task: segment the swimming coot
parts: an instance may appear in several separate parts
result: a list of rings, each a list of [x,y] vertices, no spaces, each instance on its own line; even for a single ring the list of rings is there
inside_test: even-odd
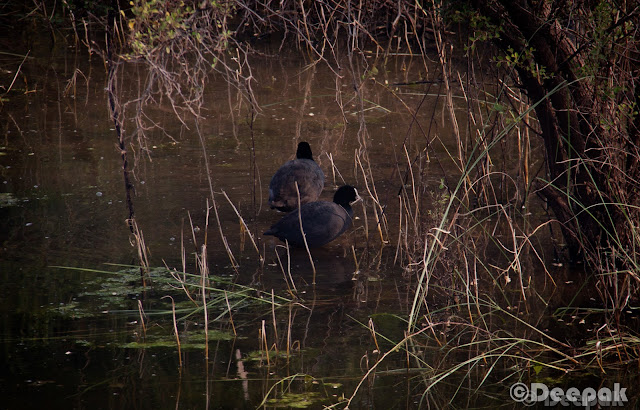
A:
[[[356,189],[348,184],[339,188],[335,193],[333,202],[325,201],[317,201],[304,204],[297,210],[291,212],[282,218],[263,234],[275,236],[285,243],[285,239],[291,246],[304,247],[304,241],[300,230],[299,211],[301,215],[303,228],[309,247],[320,247],[335,239],[351,226],[353,214],[352,203],[360,199]]]
[[[287,162],[279,168],[270,181],[269,190],[269,204],[272,209],[276,209],[283,212],[289,212],[298,208],[298,198],[295,183],[297,181],[300,194],[300,203],[303,204],[315,201],[317,200],[324,187],[324,173],[315,161],[313,160],[311,148],[307,142],[300,142],[297,147],[296,158]]]

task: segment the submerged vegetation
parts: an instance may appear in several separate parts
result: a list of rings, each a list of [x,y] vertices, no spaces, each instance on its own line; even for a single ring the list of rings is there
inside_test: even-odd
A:
[[[211,290],[206,252],[213,237],[226,248],[230,267],[239,264],[225,237],[218,214],[219,202],[233,203],[212,181],[201,123],[204,90],[214,72],[243,96],[238,108],[254,144],[253,127],[262,110],[254,91],[252,59],[266,43],[280,50],[294,45],[311,66],[324,63],[335,75],[335,101],[346,122],[356,122],[359,148],[353,158],[361,196],[366,196],[366,247],[352,250],[356,260],[381,248],[390,249],[414,292],[400,334],[386,335],[374,318],[366,325],[377,347],[375,359],[368,361],[360,387],[373,380],[374,374],[391,374],[387,360],[416,373],[423,400],[438,400],[432,393],[445,383],[456,384],[462,392],[469,376],[488,386],[534,380],[556,380],[571,372],[602,374],[613,368],[637,368],[640,351],[637,312],[640,293],[640,119],[638,115],[640,68],[640,8],[632,2],[541,2],[480,0],[467,2],[371,1],[278,2],[236,1],[180,1],[134,0],[115,9],[81,16],[77,2],[57,6],[60,15],[69,16],[78,40],[103,57],[108,68],[110,108],[122,154],[127,193],[132,190],[130,157],[142,162],[149,149],[148,132],[163,127],[146,112],[160,101],[168,101],[176,117],[200,140],[209,185],[206,232],[195,255],[194,291],[182,284],[185,294],[199,307],[205,324],[214,319],[206,309]],[[413,120],[399,131],[407,136],[396,161],[394,206],[384,202],[369,155],[368,89],[379,88],[401,100]],[[376,74],[399,53],[423,62],[421,72],[409,73],[405,83],[386,84]],[[146,256],[146,244],[130,200],[129,224],[139,255],[138,276],[157,282]],[[118,81],[124,67],[134,61],[148,69],[146,83],[134,97]],[[250,226],[255,215],[245,216],[233,207],[261,267],[268,256]],[[286,389],[292,380],[279,380],[279,396],[266,404],[293,406],[289,401],[305,400]],[[87,23],[101,21],[110,35],[103,45]],[[252,149],[253,203],[259,198],[255,154]],[[457,167],[457,175],[435,175],[445,160]],[[422,112],[425,99],[435,98],[442,111]],[[267,359],[274,346],[267,343],[263,322],[260,337]],[[411,89],[421,96],[416,104],[398,89]],[[556,278],[550,267],[568,264],[572,267]],[[456,138],[452,146],[441,139],[445,127]],[[543,208],[548,218],[540,221],[529,210]],[[225,294],[217,300],[231,312],[233,303]],[[355,390],[338,402],[349,405],[359,390]],[[355,102],[355,113],[347,113],[345,101]],[[42,2],[42,16],[55,16]],[[291,273],[278,258],[285,279]],[[294,284],[289,289],[292,298],[297,297]],[[396,205],[397,215],[387,210]]]

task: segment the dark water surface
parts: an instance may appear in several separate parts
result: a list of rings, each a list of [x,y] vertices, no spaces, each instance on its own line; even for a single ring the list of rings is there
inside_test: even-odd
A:
[[[257,289],[250,296],[271,301],[271,294],[288,298],[287,285],[275,255],[276,240],[259,235],[281,216],[266,205],[269,178],[281,163],[293,157],[298,140],[308,140],[328,180],[321,198],[330,200],[336,188],[346,182],[357,186],[366,201],[356,206],[356,224],[343,238],[313,252],[318,284],[312,287],[313,273],[305,251],[291,252],[291,272],[301,300],[272,309],[269,304],[243,304],[234,310],[233,328],[227,315],[210,312],[209,359],[205,359],[202,336],[204,315],[201,310],[178,322],[183,347],[181,371],[166,294],[188,305],[183,291],[155,285],[141,289],[135,270],[116,265],[136,265],[137,253],[130,244],[121,161],[107,105],[105,68],[100,58],[90,59],[83,50],[35,48],[21,69],[23,78],[6,97],[2,109],[3,139],[0,143],[0,328],[2,332],[0,355],[1,408],[256,408],[278,380],[294,375],[292,403],[309,400],[313,408],[329,405],[352,393],[379,353],[367,325],[372,316],[378,329],[401,340],[405,326],[390,314],[406,315],[411,302],[410,283],[394,260],[398,213],[397,194],[401,184],[396,165],[405,163],[402,144],[405,140],[413,156],[426,144],[411,122],[410,112],[384,87],[365,86],[368,151],[380,200],[387,207],[392,243],[382,249],[373,227],[372,201],[355,160],[360,127],[347,76],[342,83],[344,112],[336,102],[335,74],[321,65],[305,69],[305,62],[291,56],[254,60],[255,91],[261,110],[252,126],[244,99],[220,78],[207,84],[202,130],[223,233],[239,266],[232,268],[212,212],[209,222],[207,258],[212,275]],[[162,102],[148,109],[149,119],[165,128],[148,130],[148,153],[134,160],[135,209],[138,225],[143,232],[151,266],[182,269],[181,244],[184,235],[187,271],[195,272],[195,255],[204,240],[209,183],[201,143],[192,124],[182,125]],[[350,408],[418,408],[423,384],[403,372],[376,375],[365,381]],[[403,56],[392,59],[376,78],[380,84],[402,82],[425,75],[422,62]],[[425,172],[425,186],[437,191],[441,179],[456,172],[440,144],[429,149],[441,156],[435,173]],[[144,67],[128,64],[118,86],[134,96],[143,85]],[[225,191],[258,239],[262,263],[221,191]],[[420,106],[424,116],[445,116],[435,92]],[[3,61],[2,84],[8,84],[22,58],[16,57]],[[396,90],[417,108],[426,88]],[[438,123],[437,136],[452,150],[456,150],[444,121]],[[268,360],[260,353],[262,328],[269,348],[280,353]],[[403,356],[390,358],[378,371],[403,367]],[[504,404],[504,390],[494,398],[464,406]],[[433,401],[445,405],[452,394],[467,395],[454,390]],[[199,229],[193,242],[188,215]],[[144,328],[141,323],[139,307],[146,312]],[[378,341],[383,352],[392,344]]]
[[[256,408],[276,381],[299,373],[293,387],[292,404],[308,399],[313,407],[332,403],[351,393],[372,361],[377,359],[376,346],[366,326],[371,314],[403,313],[407,305],[407,283],[393,264],[394,246],[381,251],[373,234],[367,247],[362,203],[356,206],[356,226],[340,240],[312,252],[317,270],[317,286],[312,286],[313,274],[306,252],[295,250],[291,255],[291,272],[301,300],[274,310],[267,303],[235,310],[235,339],[227,316],[211,322],[210,329],[223,332],[210,336],[208,361],[202,348],[189,348],[189,339],[202,336],[202,310],[180,324],[183,366],[181,371],[170,315],[153,315],[154,309],[168,309],[161,296],[181,297],[181,291],[139,287],[134,268],[128,271],[112,264],[136,265],[137,255],[130,243],[121,161],[107,107],[106,74],[102,61],[79,50],[44,47],[31,52],[20,71],[27,82],[18,81],[5,98],[2,114],[4,136],[0,148],[0,212],[2,248],[0,252],[0,324],[2,335],[0,382],[3,396],[1,408]],[[208,262],[211,273],[263,291],[251,295],[269,300],[272,294],[288,297],[286,281],[276,262],[274,239],[259,235],[281,216],[266,205],[269,178],[279,165],[293,157],[298,140],[308,140],[328,180],[322,199],[330,200],[337,186],[347,183],[356,185],[367,198],[362,176],[354,161],[359,126],[353,102],[344,101],[348,125],[335,101],[335,76],[325,68],[302,70],[306,62],[291,57],[255,61],[256,95],[262,108],[251,130],[241,96],[219,79],[209,82],[201,125],[223,231],[239,267],[232,269],[212,213],[209,220]],[[149,251],[150,265],[181,269],[181,236],[184,231],[188,271],[195,272],[195,252],[203,242],[209,188],[202,148],[192,125],[185,128],[165,105],[149,108],[150,117],[165,129],[149,129],[149,153],[134,160],[135,212]],[[394,173],[409,115],[396,113],[398,101],[373,89],[366,91],[370,105],[366,115],[371,134],[369,154],[376,167],[377,188],[393,209],[399,184]],[[414,400],[407,380],[386,376],[388,381],[368,390],[352,404],[356,407],[404,407]],[[144,79],[143,67],[130,64],[119,81],[121,89],[136,94]],[[221,192],[225,191],[258,238],[264,264],[245,235],[243,240],[237,216]],[[264,326],[269,349],[282,351],[268,362],[260,352],[259,334]],[[8,84],[22,58],[14,57],[4,62],[3,84]],[[199,229],[195,247],[189,224],[189,214]],[[388,326],[402,337],[402,324],[390,318]],[[139,306],[147,312],[145,329],[141,324]],[[360,262],[360,273],[357,277],[352,245]],[[255,169],[252,165],[251,150],[255,144]],[[391,76],[400,80],[405,70]],[[287,354],[287,339],[294,349]],[[134,344],[148,342],[147,349]],[[102,271],[121,271],[114,276]],[[371,198],[364,203],[371,211]]]

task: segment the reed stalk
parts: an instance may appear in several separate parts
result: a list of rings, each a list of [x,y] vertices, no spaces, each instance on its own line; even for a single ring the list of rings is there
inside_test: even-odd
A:
[[[301,215],[301,207],[300,194],[298,184],[295,180],[295,186],[297,195],[298,205],[298,214],[299,226],[300,230],[304,243],[307,254],[309,258],[310,263],[312,267],[313,275],[312,284],[315,285],[316,283],[316,270],[312,255],[311,254],[303,227]],[[287,246],[288,248],[288,243]]]
[[[182,359],[181,346],[178,328],[177,325],[175,302],[172,296],[169,295],[161,297],[164,299],[164,298],[168,298],[171,300],[172,308],[172,316],[173,330],[175,335],[178,352],[179,363],[179,367],[182,368]]]

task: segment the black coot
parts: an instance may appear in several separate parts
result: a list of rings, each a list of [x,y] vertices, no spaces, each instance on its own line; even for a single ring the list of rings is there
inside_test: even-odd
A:
[[[304,247],[304,242],[301,232],[298,211],[301,215],[302,224],[309,247],[320,247],[335,239],[351,226],[353,214],[352,203],[360,199],[355,188],[346,184],[336,191],[333,202],[323,201],[310,202],[301,206],[299,211],[297,210],[291,212],[282,218],[263,234],[275,236],[285,243],[285,239],[291,246]]]
[[[300,203],[303,204],[315,201],[317,200],[324,187],[324,173],[315,161],[313,160],[311,148],[307,142],[300,142],[297,148],[296,159],[289,161],[280,167],[271,179],[269,187],[269,206],[283,212],[288,212],[298,208],[298,198],[295,183],[297,181],[300,194]]]

